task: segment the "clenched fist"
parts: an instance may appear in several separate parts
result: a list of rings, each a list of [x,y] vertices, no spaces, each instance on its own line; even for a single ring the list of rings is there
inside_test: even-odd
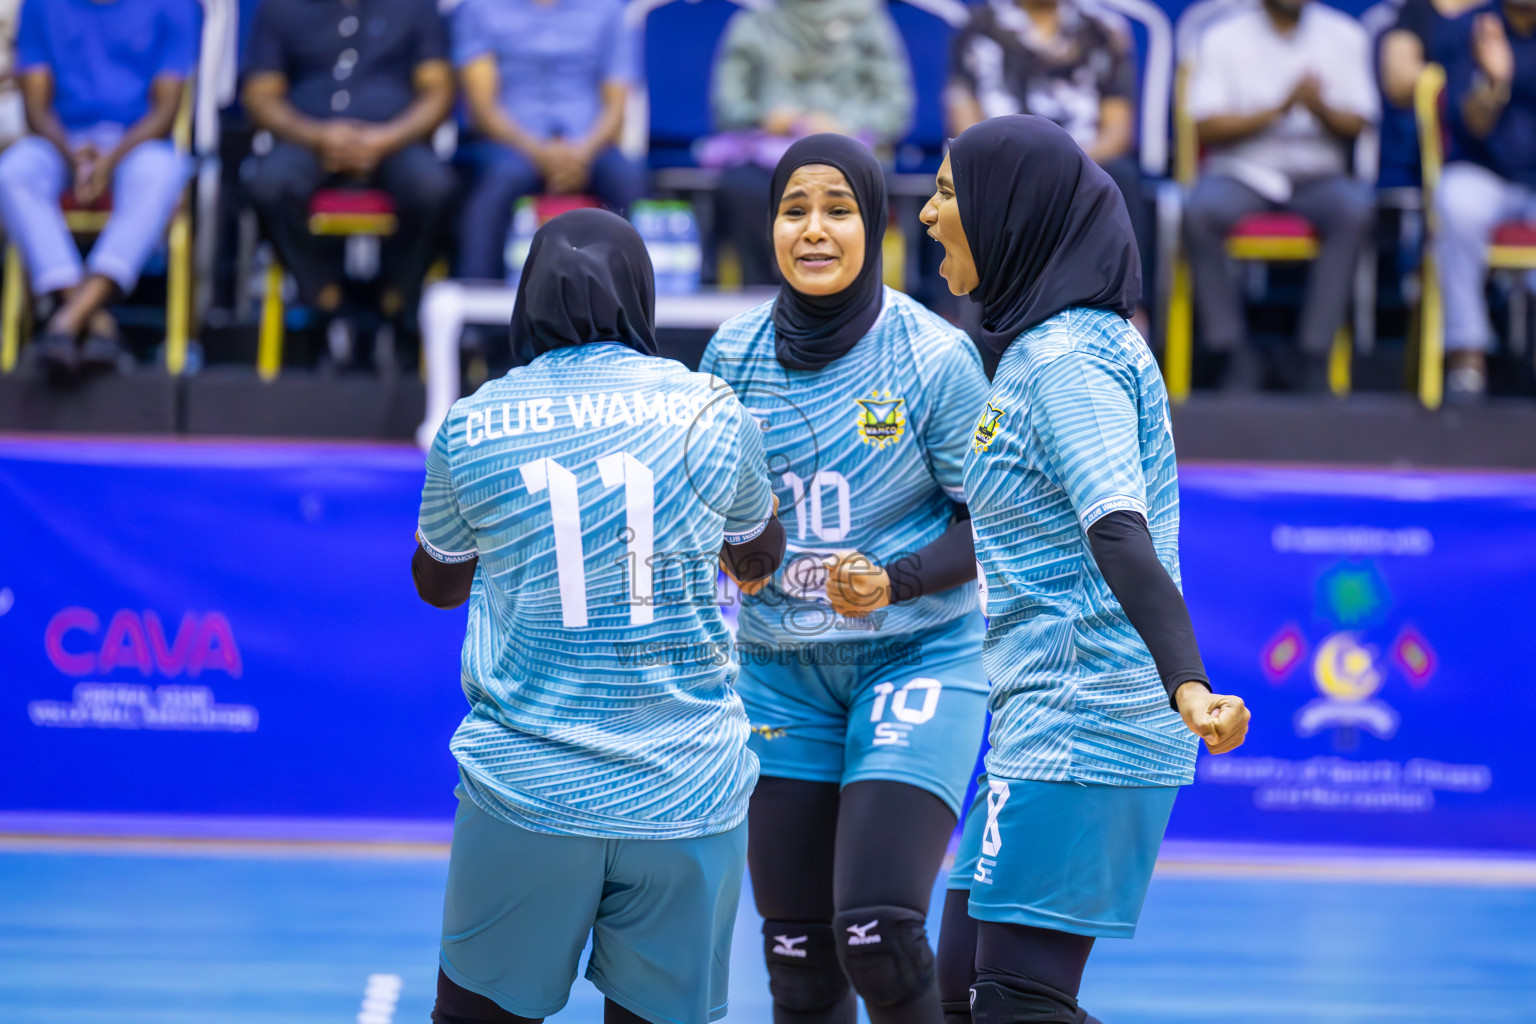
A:
[[[1187,727],[1202,738],[1212,754],[1222,754],[1237,748],[1244,742],[1251,716],[1242,699],[1236,696],[1216,694],[1210,691],[1206,685],[1198,682],[1186,682],[1179,687],[1175,697],[1179,711]]]

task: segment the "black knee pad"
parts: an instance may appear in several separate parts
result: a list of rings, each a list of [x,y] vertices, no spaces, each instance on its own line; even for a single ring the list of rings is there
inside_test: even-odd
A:
[[[873,906],[837,912],[833,922],[843,967],[857,992],[869,1005],[884,1007],[906,1002],[923,993],[935,982],[934,956],[926,936],[926,915],[908,908],[893,906]]]
[[[501,1007],[491,999],[466,989],[451,980],[440,968],[438,976],[436,1002],[430,1017],[433,1024],[538,1024],[538,1020],[533,1020],[512,1014]]]
[[[1078,1005],[1075,998],[1051,986],[1019,976],[1009,976],[1005,982],[984,975],[972,986],[971,1013],[974,1024],[1085,1024],[1089,1017]]]
[[[847,996],[849,984],[840,963],[831,925],[825,923],[765,921],[763,926],[764,946],[770,992],[776,1006],[799,1013],[812,1013],[837,1007]]]

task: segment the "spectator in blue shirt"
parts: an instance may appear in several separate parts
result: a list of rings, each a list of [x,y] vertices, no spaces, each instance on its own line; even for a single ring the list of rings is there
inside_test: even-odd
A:
[[[1446,108],[1455,159],[1446,165],[1436,197],[1438,227],[1435,245],[1444,299],[1447,398],[1455,400],[1477,397],[1486,391],[1486,353],[1494,340],[1485,294],[1488,246],[1495,227],[1506,220],[1536,220],[1536,0],[1506,0],[1496,12],[1481,13],[1465,25],[1458,56],[1449,66]]]
[[[625,25],[623,0],[466,0],[454,14],[451,29],[454,62],[459,71],[470,124],[482,141],[469,148],[476,179],[465,202],[460,237],[460,275],[498,279],[504,275],[503,257],[513,206],[520,197],[541,191],[557,194],[589,193],[623,216],[646,186],[644,167],[616,149],[629,89],[635,77],[635,38]]]
[[[114,295],[131,291],[144,264],[160,243],[190,172],[189,158],[177,152],[169,138],[199,47],[200,12],[193,0],[26,0],[18,28],[16,65],[31,133],[0,154],[0,216],[25,255],[34,294],[60,297],[37,348],[38,358],[55,379],[70,377],[83,366],[115,366],[118,344],[97,316]],[[96,205],[112,193],[119,201],[84,266],[63,218],[59,200],[67,188],[80,206]],[[78,337],[90,328],[92,335],[81,349]]]
[[[431,0],[263,0],[246,51],[242,100],[253,122],[276,137],[272,149],[246,166],[244,180],[250,197],[283,263],[295,276],[305,303],[334,314],[342,304],[342,248],[339,239],[313,237],[308,230],[308,203],[318,189],[354,184],[383,189],[392,194],[398,229],[382,244],[383,312],[391,318],[413,309],[440,238],[442,221],[454,195],[455,177],[427,143],[450,112],[454,94],[445,27]]]

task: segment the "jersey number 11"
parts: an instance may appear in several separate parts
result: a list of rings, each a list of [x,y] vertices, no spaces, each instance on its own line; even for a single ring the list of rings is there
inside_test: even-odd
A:
[[[530,494],[548,491],[554,536],[557,574],[561,598],[562,624],[568,628],[588,626],[588,608],[583,540],[576,475],[553,458],[543,458],[518,467]],[[627,561],[630,567],[630,625],[650,625],[655,618],[652,600],[652,565],[654,553],[654,471],[627,452],[619,451],[597,458],[596,465],[605,490],[623,484],[625,491]]]

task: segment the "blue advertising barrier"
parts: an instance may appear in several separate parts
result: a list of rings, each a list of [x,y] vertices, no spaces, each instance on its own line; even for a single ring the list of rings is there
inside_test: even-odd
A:
[[[1180,796],[1168,834],[1176,837],[1346,844],[1536,849],[1536,751],[1529,732],[1536,721],[1536,478],[1525,476],[1195,467],[1182,469],[1182,569],[1191,612],[1216,689],[1241,694],[1253,711],[1253,730],[1247,745],[1228,755],[1200,758],[1196,784]]]
[[[415,599],[407,568],[422,471],[421,453],[402,447],[0,440],[0,523],[7,549],[0,567],[0,811],[16,821],[20,812],[447,821],[455,775],[446,740],[466,709],[456,675],[464,614],[433,611]],[[1200,758],[1197,783],[1180,795],[1169,834],[1184,839],[1536,850],[1536,753],[1528,733],[1535,719],[1536,477],[1193,466],[1182,469],[1184,581],[1193,616],[1216,688],[1244,696],[1255,714],[1249,743],[1229,756]]]
[[[0,443],[0,532],[9,539],[0,574],[0,650],[5,702],[0,707],[0,808],[19,810],[427,819],[452,817],[455,770],[446,742],[466,708],[456,675],[465,614],[436,612],[415,598],[408,565],[423,471],[423,456],[415,449],[303,445],[14,441]]]

